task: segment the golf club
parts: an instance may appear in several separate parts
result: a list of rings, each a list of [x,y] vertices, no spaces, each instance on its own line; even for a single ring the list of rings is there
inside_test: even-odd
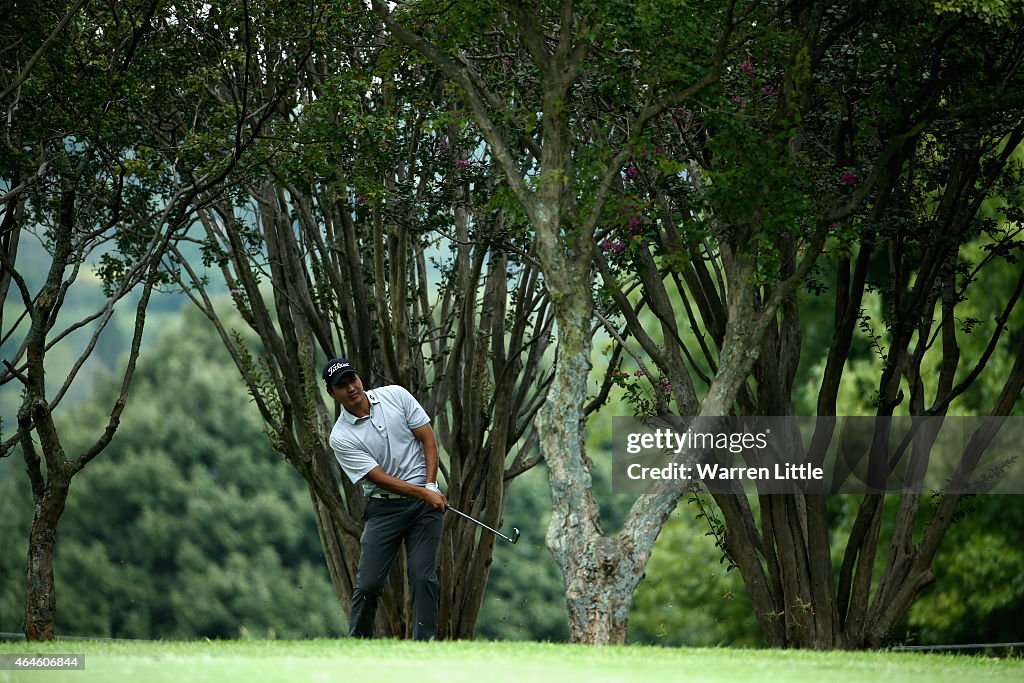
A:
[[[477,524],[485,529],[492,532],[513,544],[516,544],[520,536],[520,532],[517,528],[513,528],[511,537],[507,536],[472,517],[450,506],[449,505],[446,510],[453,512],[462,517]]]

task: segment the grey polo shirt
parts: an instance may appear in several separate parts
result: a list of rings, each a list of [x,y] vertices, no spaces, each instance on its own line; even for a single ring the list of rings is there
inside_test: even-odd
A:
[[[353,483],[361,482],[365,493],[370,496],[377,490],[376,486],[364,477],[378,465],[387,474],[421,487],[426,484],[426,463],[423,447],[411,430],[429,423],[430,417],[407,389],[396,384],[366,391],[370,406],[370,415],[358,418],[343,409],[330,434],[329,442],[342,469]]]

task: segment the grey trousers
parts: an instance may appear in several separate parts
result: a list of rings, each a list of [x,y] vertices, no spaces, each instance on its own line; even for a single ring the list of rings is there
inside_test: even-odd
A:
[[[439,586],[436,571],[436,561],[442,526],[442,513],[423,501],[412,499],[395,499],[387,500],[372,498],[367,503],[363,517],[365,525],[361,538],[361,554],[355,588],[352,597],[349,625],[349,636],[372,638],[378,598],[383,592],[390,569],[402,543],[405,543],[408,562],[408,578],[413,600],[413,639],[428,640],[436,637],[437,631]]]

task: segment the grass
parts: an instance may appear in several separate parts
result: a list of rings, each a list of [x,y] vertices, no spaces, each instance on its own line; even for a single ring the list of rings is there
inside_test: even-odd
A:
[[[39,681],[171,683],[191,683],[244,681],[248,683],[345,681],[352,683],[502,682],[545,681],[651,682],[684,680],[688,682],[771,681],[790,683],[827,681],[831,683],[920,681],[926,683],[1024,680],[1024,661],[1018,658],[1002,659],[974,656],[888,652],[868,653],[711,649],[673,649],[639,646],[591,647],[541,643],[364,641],[346,639],[305,641],[132,642],[62,641],[42,644],[0,643],[0,654],[84,654],[86,669],[75,671],[0,671],[0,683]]]

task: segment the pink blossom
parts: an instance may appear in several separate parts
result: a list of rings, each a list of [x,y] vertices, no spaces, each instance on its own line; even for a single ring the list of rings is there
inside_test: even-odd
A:
[[[735,95],[730,98],[731,102],[741,107],[745,107],[746,103],[742,97],[738,95]]]
[[[456,168],[468,168],[470,165],[470,161],[462,159],[456,159],[455,164]]]
[[[775,93],[774,88],[770,85],[765,85],[762,90],[764,97],[772,97]]]
[[[738,64],[740,69],[741,69],[750,77],[754,77],[754,68],[753,64],[750,60],[746,60]]]
[[[632,181],[639,175],[639,171],[634,167],[630,167],[625,170],[626,181]]]
[[[643,232],[642,223],[640,217],[634,215],[630,217],[627,223],[627,227],[631,235],[637,235]]]
[[[857,181],[856,176],[852,173],[846,170],[840,177],[840,182],[844,184],[849,187],[853,187]]]
[[[600,245],[603,251],[610,251],[614,253],[622,253],[626,246],[620,241],[609,238],[605,238]]]

